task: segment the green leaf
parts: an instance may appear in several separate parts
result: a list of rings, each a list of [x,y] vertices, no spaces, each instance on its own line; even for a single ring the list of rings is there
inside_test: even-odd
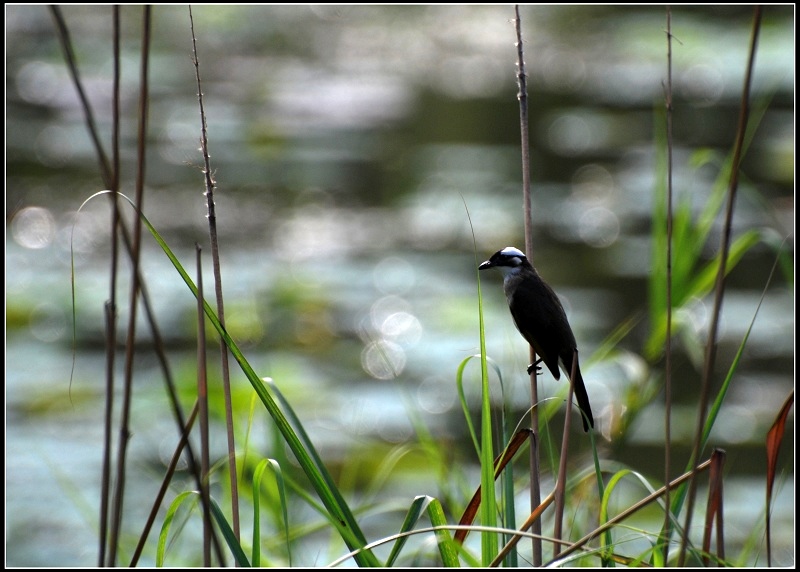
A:
[[[239,567],[250,567],[250,564],[243,550],[225,516],[219,506],[213,498],[210,498],[211,512],[219,528]]]
[[[404,534],[412,530],[427,507],[430,502],[432,497],[426,495],[422,495],[415,498],[408,510],[400,530],[401,535],[396,541],[386,562],[385,567],[392,567],[409,537]]]
[[[286,537],[286,543],[289,565],[291,568],[291,548],[289,538],[289,523],[284,480],[282,471],[278,462],[272,459],[263,459],[257,466],[254,472],[253,481],[253,502],[254,506],[253,525],[253,552],[252,561],[254,567],[260,567],[260,494],[263,475],[267,468],[271,468],[274,473],[279,496],[283,519],[283,525]]]
[[[186,499],[193,495],[197,495],[197,491],[186,491],[177,495],[168,508],[160,531],[156,549],[156,567],[163,567],[166,554],[166,546],[170,528],[175,515],[180,507]]]
[[[491,409],[491,398],[487,362],[484,319],[480,281],[480,277],[478,273],[477,287],[479,322],[479,330],[481,365],[481,439],[480,452],[481,474],[481,522],[484,527],[497,527],[497,503],[495,493],[493,464],[494,460]],[[498,535],[485,530],[482,534],[482,560],[484,565],[490,564],[499,550]],[[480,272],[478,268],[476,255],[476,273]]]
[[[460,563],[458,557],[458,549],[448,530],[443,528],[436,531],[439,550],[445,567],[459,567]],[[436,527],[443,527],[447,525],[447,521],[441,504],[437,498],[431,498],[427,508],[428,515],[432,525]]]

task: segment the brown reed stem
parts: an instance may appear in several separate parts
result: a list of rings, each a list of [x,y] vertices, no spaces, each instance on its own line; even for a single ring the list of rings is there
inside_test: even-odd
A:
[[[527,82],[519,5],[515,5],[515,26],[516,36],[518,97],[520,113],[521,150],[523,193],[523,209],[525,236],[525,251],[530,259],[533,260],[531,199],[530,194],[531,181]],[[541,504],[540,466],[538,445],[539,437],[538,395],[537,372],[534,368],[530,375],[531,401],[531,429],[533,433],[530,443],[530,506],[532,511]],[[532,540],[532,557],[534,567],[541,566],[542,558],[541,529],[541,522],[537,520],[532,524],[532,531],[535,536]],[[530,363],[536,363],[536,354],[531,346],[530,351]]]
[[[133,277],[129,302],[129,318],[126,345],[123,394],[117,457],[116,483],[113,501],[109,558],[109,565],[115,566],[120,533],[125,490],[127,449],[130,437],[130,415],[133,379],[133,359],[135,352],[136,321],[140,286],[139,274],[141,237],[141,221],[137,218],[134,223],[131,255],[133,267]],[[143,13],[142,59],[141,63],[137,147],[137,168],[134,203],[138,210],[142,211],[146,158],[145,153],[148,109],[149,79],[149,59],[151,20],[151,6],[145,6]]]
[[[672,360],[671,338],[672,326],[672,262],[673,202],[673,128],[672,75],[672,48],[671,9],[668,5],[666,9],[667,25],[667,65],[668,69],[665,99],[666,112],[667,164],[667,237],[666,268],[666,313],[665,368],[665,446],[664,451],[665,513],[662,538],[664,539],[663,552],[664,563],[668,562],[669,541],[671,534],[671,513],[670,490],[669,484],[671,472],[671,398]]]
[[[574,390],[574,380],[577,374],[578,360],[578,352],[576,347],[573,354],[572,366],[570,374],[568,394],[565,412],[565,416],[561,450],[560,455],[558,473],[556,481],[555,496],[554,539],[561,540],[562,536],[563,516],[565,503],[566,483],[567,462],[569,446],[570,427],[572,414],[572,406]],[[558,558],[561,544],[555,542],[554,547],[554,554],[553,559]]]
[[[199,493],[205,500],[203,514],[203,562],[205,567],[211,567],[211,545],[210,541],[212,528],[211,521],[209,486],[210,461],[209,442],[209,419],[207,377],[207,365],[205,353],[206,338],[205,329],[204,297],[200,246],[196,244],[197,288],[197,316],[198,322],[197,345],[197,381],[200,424],[202,486]]]
[[[189,12],[192,40],[192,58],[195,69],[201,125],[201,146],[203,157],[210,240],[217,306],[217,314],[221,325],[225,327],[224,307],[214,198],[214,189],[216,185],[212,175],[208,146],[207,123],[204,108],[196,41],[191,6]],[[228,465],[230,477],[233,528],[235,537],[240,540],[240,526],[238,484],[236,461],[236,454],[233,423],[232,402],[228,354],[228,349],[224,341],[220,338],[220,346],[228,451]]]
[[[755,5],[749,54],[743,88],[737,132],[728,191],[728,198],[721,240],[720,262],[716,278],[714,303],[709,330],[701,389],[700,405],[691,458],[691,467],[699,457],[709,398],[711,381],[715,363],[717,334],[719,321],[724,294],[727,259],[730,245],[733,213],[738,187],[739,171],[749,113],[749,106],[751,83],[761,19],[761,7]],[[685,534],[682,540],[678,564],[681,567],[685,565],[688,541],[688,534],[690,530],[697,486],[696,479],[690,478],[684,529]]]
[[[106,322],[106,385],[104,410],[103,453],[101,476],[98,565],[104,566],[107,551],[110,484],[112,447],[114,379],[116,348],[116,325],[117,321],[116,300],[116,287],[118,272],[119,249],[118,230],[120,218],[119,207],[116,194],[119,190],[120,173],[119,140],[120,114],[120,20],[120,6],[114,6],[112,10],[113,32],[113,62],[114,68],[112,104],[112,161],[111,184],[112,196],[111,247],[109,299],[104,306]]]

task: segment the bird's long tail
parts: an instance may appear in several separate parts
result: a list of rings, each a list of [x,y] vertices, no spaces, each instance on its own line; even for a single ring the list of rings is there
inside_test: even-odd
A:
[[[576,362],[576,378],[574,382],[574,393],[579,407],[582,413],[582,419],[584,431],[588,432],[590,426],[594,428],[594,421],[588,395],[580,370],[580,366]]]

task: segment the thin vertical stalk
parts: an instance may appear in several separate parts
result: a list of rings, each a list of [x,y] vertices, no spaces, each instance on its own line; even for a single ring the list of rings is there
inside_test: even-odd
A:
[[[663,560],[667,565],[671,532],[670,476],[671,472],[671,392],[672,366],[671,336],[672,320],[672,270],[673,194],[673,139],[672,122],[673,118],[672,85],[672,50],[671,9],[668,5],[666,9],[667,27],[667,80],[665,96],[666,112],[667,162],[667,235],[666,270],[666,328],[665,367],[665,424],[664,471],[665,493],[664,497],[665,515],[663,530]]]
[[[115,310],[112,302],[108,301],[104,306],[105,316],[106,346],[106,379],[104,413],[103,446],[103,455],[101,469],[101,482],[99,528],[98,567],[103,567],[105,563],[108,538],[111,472],[113,417],[114,376],[113,371],[116,338],[115,334],[116,322]]]
[[[571,368],[567,401],[565,412],[564,428],[555,493],[554,538],[558,540],[562,538],[563,515],[565,502],[566,481],[567,461],[568,455],[571,418],[574,389],[574,380],[577,372],[578,358],[578,352],[575,348]],[[554,551],[554,559],[558,558],[561,548],[561,543],[557,542],[553,545]]]
[[[749,54],[744,83],[735,145],[728,191],[728,198],[721,240],[720,261],[715,286],[715,296],[707,343],[701,391],[700,406],[690,465],[694,466],[701,453],[700,449],[709,399],[711,380],[715,364],[717,332],[724,292],[727,259],[729,250],[734,206],[738,188],[739,169],[747,124],[749,116],[749,104],[751,83],[761,19],[761,7],[755,5]],[[692,513],[694,507],[697,485],[694,473],[690,480],[685,524],[678,565],[682,567],[685,563],[688,543],[688,534],[691,529]]]
[[[206,509],[210,506],[209,484],[210,461],[209,444],[209,420],[207,378],[207,366],[205,352],[206,339],[205,334],[205,317],[203,304],[204,300],[200,246],[196,244],[197,286],[197,311],[198,323],[197,346],[197,361],[198,407],[200,422],[201,462],[202,487],[199,494],[204,498],[203,523],[203,562],[205,567],[211,567],[211,511]]]
[[[520,113],[521,148],[523,195],[523,208],[525,239],[525,251],[530,259],[533,260],[531,199],[530,194],[531,181],[530,164],[529,129],[527,82],[519,5],[515,5],[515,28],[516,34],[518,97]],[[536,367],[532,369],[530,376],[531,400],[531,425],[532,435],[530,441],[530,507],[532,512],[541,504],[540,471],[539,453],[538,449],[539,439],[538,393]],[[537,519],[532,525],[531,530],[535,536],[532,540],[532,550],[533,564],[536,568],[542,564],[541,521]],[[530,363],[536,363],[536,354],[531,346],[530,351]]]
[[[139,270],[141,237],[141,221],[137,218],[134,224],[134,232],[131,253],[133,268],[133,277],[129,305],[129,320],[126,343],[125,374],[119,436],[115,491],[109,555],[109,565],[115,566],[120,532],[125,488],[126,456],[130,433],[130,414],[132,394],[133,359],[135,351],[135,339],[137,310],[140,288]],[[145,158],[149,87],[149,59],[151,20],[151,6],[145,6],[143,16],[142,58],[140,77],[140,90],[137,150],[137,169],[135,189],[135,204],[138,210],[142,211],[145,171]]]
[[[217,314],[221,324],[225,327],[225,322],[218,240],[216,222],[214,195],[215,182],[212,175],[208,145],[207,124],[204,108],[196,41],[191,6],[189,12],[192,40],[192,58],[195,69],[201,124],[201,147],[203,156],[209,230],[217,307]],[[233,528],[236,539],[240,540],[240,526],[235,442],[234,435],[230,378],[227,346],[221,338],[220,345],[228,450],[228,461],[230,477]]]
[[[116,346],[116,287],[118,272],[119,245],[118,241],[119,215],[119,207],[116,194],[119,190],[120,172],[119,140],[120,114],[120,7],[115,5],[112,9],[113,33],[113,64],[114,68],[112,106],[112,162],[111,183],[112,197],[111,250],[109,299],[104,306],[106,322],[106,381],[104,419],[103,454],[101,474],[101,486],[99,532],[98,566],[104,566],[107,548],[111,465],[112,450],[114,377]]]

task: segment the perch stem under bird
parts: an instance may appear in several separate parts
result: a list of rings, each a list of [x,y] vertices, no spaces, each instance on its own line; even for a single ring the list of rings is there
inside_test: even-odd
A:
[[[577,344],[563,307],[556,293],[541,277],[522,251],[514,247],[507,247],[492,255],[490,259],[480,264],[479,269],[497,268],[503,273],[504,279],[503,285],[512,317],[518,330],[534,350],[539,360],[527,368],[531,374],[540,361],[545,364],[556,380],[560,379],[559,365],[563,368],[569,378],[573,369],[573,361],[577,359]],[[574,392],[579,406],[585,432],[595,425],[587,391],[576,360],[575,366]]]

